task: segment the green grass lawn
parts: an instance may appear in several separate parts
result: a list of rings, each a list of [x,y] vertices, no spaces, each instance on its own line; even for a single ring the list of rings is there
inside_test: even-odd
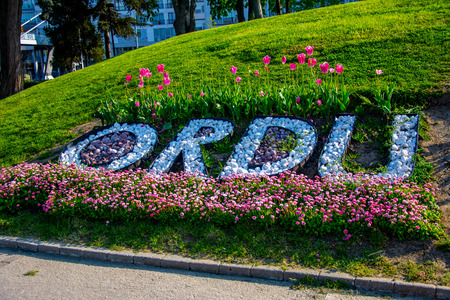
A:
[[[76,137],[69,130],[90,120],[103,99],[123,97],[125,75],[130,74],[137,77],[139,68],[149,68],[154,75],[149,86],[156,92],[156,84],[162,80],[156,70],[156,64],[164,64],[172,79],[172,86],[194,92],[199,90],[201,81],[213,87],[222,86],[232,64],[238,68],[237,76],[248,76],[248,70],[265,70],[261,59],[266,55],[271,55],[270,82],[280,86],[285,78],[286,66],[282,66],[281,59],[286,54],[289,62],[297,62],[296,55],[309,45],[315,46],[315,57],[320,63],[327,61],[330,65],[343,64],[346,85],[355,93],[366,93],[375,83],[375,69],[383,69],[383,80],[396,83],[395,101],[398,106],[423,105],[430,96],[438,96],[447,90],[450,59],[448,16],[449,2],[444,0],[422,0],[418,1],[396,0],[390,1],[370,0],[312,10],[192,33],[177,37],[115,57],[87,68],[32,87],[16,95],[0,101],[0,165],[7,166],[19,163],[59,144],[63,144]]]

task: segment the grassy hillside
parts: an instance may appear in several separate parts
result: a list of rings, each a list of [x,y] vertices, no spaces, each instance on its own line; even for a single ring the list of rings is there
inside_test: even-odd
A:
[[[296,55],[309,45],[315,46],[315,57],[319,62],[328,61],[330,65],[343,64],[346,84],[355,92],[364,92],[372,87],[375,79],[375,69],[383,69],[383,80],[396,82],[396,102],[402,104],[423,102],[431,95],[445,92],[448,86],[450,65],[448,14],[450,3],[445,0],[369,0],[312,10],[187,34],[127,53],[87,68],[35,86],[0,102],[0,165],[6,166],[16,164],[58,144],[63,144],[76,137],[69,132],[74,127],[91,120],[102,100],[112,97],[122,97],[124,93],[123,82],[127,74],[138,75],[138,68],[149,68],[153,74],[157,74],[156,65],[164,63],[175,85],[191,91],[197,91],[202,80],[213,86],[220,86],[231,65],[238,67],[238,76],[248,76],[248,70],[263,70],[262,56],[271,55],[270,79],[281,84],[287,67],[281,65],[281,59],[285,54],[290,62],[296,62]],[[157,76],[153,76],[151,86],[156,91]]]

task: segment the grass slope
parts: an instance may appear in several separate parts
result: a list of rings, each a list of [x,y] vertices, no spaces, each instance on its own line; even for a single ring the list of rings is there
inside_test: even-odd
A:
[[[111,97],[120,97],[124,95],[123,83],[126,74],[138,75],[138,68],[148,68],[156,75],[156,64],[165,64],[175,85],[191,91],[198,91],[200,87],[199,81],[207,82],[213,86],[220,86],[221,80],[228,73],[231,65],[238,67],[238,76],[248,76],[247,70],[264,70],[261,57],[268,55],[272,57],[270,79],[277,83],[282,81],[287,67],[282,68],[281,59],[284,54],[288,57],[288,62],[296,62],[296,55],[303,52],[307,45],[315,45],[315,57],[320,62],[327,61],[332,65],[339,63],[344,64],[345,81],[353,91],[361,93],[374,86],[375,68],[384,70],[384,80],[396,81],[397,91],[397,103],[403,105],[410,100],[415,103],[424,102],[430,95],[445,92],[448,86],[448,77],[450,66],[448,14],[450,3],[444,0],[370,0],[312,10],[187,34],[127,53],[87,68],[35,86],[0,102],[0,165],[7,166],[18,163],[56,145],[65,143],[76,137],[69,130],[90,120],[102,100]],[[156,82],[161,81],[153,76],[152,88],[156,91]]]

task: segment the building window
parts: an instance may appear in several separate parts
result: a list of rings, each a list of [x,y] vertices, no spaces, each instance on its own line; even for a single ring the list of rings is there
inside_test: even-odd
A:
[[[154,28],[154,38],[155,42],[158,42],[174,36],[175,36],[175,32],[173,27],[169,28]]]
[[[155,15],[152,22],[153,25],[163,25],[165,24],[164,15],[163,13],[159,13]]]
[[[175,13],[168,13],[168,24],[173,24],[175,19]]]
[[[171,1],[168,1],[166,4],[166,8],[173,8],[173,5]]]

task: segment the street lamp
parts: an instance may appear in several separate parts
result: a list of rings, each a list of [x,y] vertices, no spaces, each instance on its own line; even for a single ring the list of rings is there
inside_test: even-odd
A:
[[[114,1],[112,0],[106,0],[106,7],[110,8],[109,9],[108,13],[109,13],[110,28],[112,44],[113,48],[113,55],[115,58],[116,54],[115,52],[114,37],[114,33],[112,25],[112,20],[111,15],[112,9],[114,6]]]

